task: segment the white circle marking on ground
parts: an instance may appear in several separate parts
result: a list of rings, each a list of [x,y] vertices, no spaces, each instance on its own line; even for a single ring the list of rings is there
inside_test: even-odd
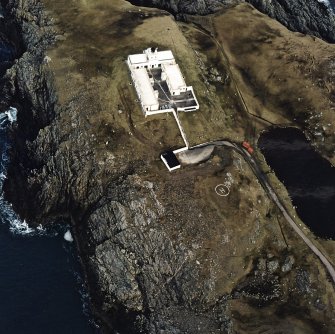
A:
[[[224,196],[224,197],[229,195],[230,191],[229,187],[228,186],[223,184],[220,184],[216,186],[215,189],[216,194],[220,196]]]

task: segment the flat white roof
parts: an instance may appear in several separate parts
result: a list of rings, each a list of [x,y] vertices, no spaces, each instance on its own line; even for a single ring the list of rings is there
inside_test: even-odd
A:
[[[163,64],[162,67],[162,69],[166,74],[169,79],[169,81],[172,90],[176,90],[183,87],[186,87],[186,84],[181,72],[178,64],[171,64],[173,65],[167,64]]]
[[[142,102],[145,106],[159,105],[158,99],[156,98],[153,87],[151,85],[147,70],[145,68],[141,68],[139,69],[133,69],[132,71],[134,78],[137,83],[137,88],[139,91],[140,98]]]
[[[158,51],[157,54],[157,58],[159,61],[174,60],[174,57],[172,51],[168,50],[166,51]]]
[[[146,63],[148,60],[146,55],[142,53],[143,54],[139,54],[129,55],[129,59],[132,64],[135,64]]]
[[[175,60],[174,59],[173,53],[169,50],[165,50],[167,51],[159,51],[155,53],[151,53],[151,55],[153,55],[158,62],[171,61]],[[131,64],[141,64],[150,62],[146,53],[143,53],[139,54],[129,55],[129,59]]]

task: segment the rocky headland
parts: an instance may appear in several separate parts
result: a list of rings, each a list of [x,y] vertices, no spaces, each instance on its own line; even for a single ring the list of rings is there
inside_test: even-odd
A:
[[[305,60],[304,65],[311,69],[310,76],[303,76],[299,64],[307,49],[315,49],[327,58],[335,50],[323,41],[292,33],[246,4],[236,6],[233,0],[223,10],[219,5],[220,1],[200,2],[188,14],[206,14],[221,10],[207,21],[206,17],[188,16],[188,23],[178,22],[164,11],[149,8],[140,10],[123,0],[106,2],[102,0],[73,2],[44,0],[2,0],[6,22],[14,25],[17,32],[11,38],[22,54],[0,82],[5,99],[1,106],[15,105],[19,110],[17,126],[12,129],[13,146],[5,193],[21,216],[33,224],[50,224],[64,221],[71,222],[85,271],[94,312],[104,333],[258,333],[262,331],[293,333],[333,333],[334,289],[323,267],[305,245],[286,224],[278,210],[269,200],[248,166],[237,153],[228,149],[215,149],[209,160],[198,166],[189,166],[174,174],[169,174],[159,160],[159,154],[165,149],[182,145],[178,130],[169,115],[144,118],[136,99],[124,59],[130,53],[141,52],[143,45],[174,49],[182,69],[187,68],[186,80],[195,87],[202,109],[198,114],[183,116],[182,120],[192,144],[225,138],[235,141],[255,137],[270,123],[259,121],[250,126],[252,115],[247,115],[236,93],[236,83],[247,96],[246,103],[258,107],[250,111],[274,123],[304,126],[306,118],[312,116],[317,108],[326,108],[331,102],[333,77],[327,71],[321,72],[318,62]],[[267,72],[270,56],[284,45],[289,45],[288,58],[277,59],[281,65],[291,63],[293,70],[288,81],[294,83],[302,78],[309,88],[301,92],[303,98],[312,91],[317,91],[316,103],[308,105],[310,114],[299,117],[285,107],[295,99],[290,95],[278,103],[278,92],[282,87],[276,73],[271,92],[265,90],[266,82],[261,74]],[[237,26],[239,17],[250,20],[255,36],[240,28],[235,50],[232,31]],[[252,50],[242,45],[250,45],[264,57],[262,71],[256,77]],[[213,189],[222,182],[229,182],[232,192],[228,198],[219,198]],[[272,96],[271,105],[266,106],[263,98],[253,93],[255,87]],[[310,85],[318,74],[324,83],[315,88]],[[328,127],[326,140],[319,143],[330,143],[332,127]],[[334,248],[333,243],[322,243],[326,253]],[[215,43],[206,32],[209,26],[217,38]],[[287,192],[277,183],[277,191],[287,199]],[[238,66],[237,53],[248,69]],[[182,8],[190,8],[195,2],[185,1]],[[297,105],[298,112],[304,112],[306,105]],[[251,80],[249,74],[255,75],[257,82]],[[218,45],[223,45],[225,56]]]
[[[201,0],[192,1],[186,0],[130,0],[131,3],[143,6],[150,6],[167,10],[175,15],[178,19],[183,19],[185,14],[196,15],[207,15],[215,12],[221,9],[233,6],[239,3],[247,2],[251,4],[260,11],[277,20],[289,29],[298,32],[315,36],[323,39],[331,43],[335,43],[335,14],[325,3],[317,0],[299,0],[295,1],[287,0],[270,1],[266,0],[215,0],[211,1]]]

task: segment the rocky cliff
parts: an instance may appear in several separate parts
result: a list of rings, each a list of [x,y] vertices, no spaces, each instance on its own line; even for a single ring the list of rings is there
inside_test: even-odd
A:
[[[11,157],[11,163],[8,174],[12,181],[5,184],[5,188],[9,199],[15,205],[20,204],[17,210],[27,217],[35,217],[40,207],[28,194],[28,177],[39,164],[33,148],[29,146],[37,137],[39,130],[47,126],[55,118],[55,104],[56,98],[52,83],[50,72],[43,70],[44,58],[44,53],[47,47],[55,41],[55,34],[50,20],[43,14],[41,4],[34,1],[24,1],[20,2],[12,1],[3,1],[2,4],[6,12],[7,24],[15,25],[17,34],[12,40],[23,52],[1,80],[2,94],[7,97],[5,105],[13,105],[19,108],[18,121],[18,126],[14,129],[12,134],[15,150]],[[17,192],[17,188],[22,190]]]
[[[335,43],[335,15],[326,4],[316,0],[297,0],[293,1],[289,0],[279,0],[275,1],[259,0],[246,0],[262,12],[277,20],[290,30],[312,35],[323,39],[331,43]]]
[[[152,42],[152,36],[159,36],[159,44],[171,48],[178,46],[179,62],[184,66],[200,62],[200,56],[191,49],[189,43],[172,18],[157,10],[139,11],[122,1],[89,1],[64,3],[46,0],[42,1],[49,13],[46,17],[40,2],[33,0],[2,0],[8,16],[18,28],[26,51],[7,73],[2,83],[4,89],[19,109],[18,126],[12,133],[14,141],[8,177],[5,187],[6,195],[18,212],[32,224],[49,223],[66,219],[72,222],[75,236],[87,276],[94,311],[105,333],[258,333],[264,331],[295,333],[297,325],[302,333],[312,333],[316,327],[323,333],[331,333],[334,326],[332,319],[332,290],[323,269],[284,223],[247,166],[236,154],[228,150],[215,150],[210,159],[198,168],[191,167],[178,174],[169,175],[158,159],[160,150],[175,146],[180,139],[168,114],[161,118],[144,119],[136,102],[123,56]],[[207,93],[215,88],[205,84],[199,68],[188,75],[198,87],[200,101],[209,101]],[[214,194],[215,185],[227,181],[232,189],[232,195],[224,199]],[[221,101],[212,94],[209,111],[204,104],[203,112],[219,111]],[[224,123],[239,126],[239,117],[226,115],[226,106]],[[207,122],[218,123],[218,115],[208,114]],[[229,98],[234,108],[239,109],[232,92]],[[205,67],[212,68],[217,61],[210,59]],[[196,10],[207,8],[204,1]],[[198,125],[193,121],[192,129],[195,133]],[[228,83],[224,91],[231,92]],[[222,137],[222,127],[217,130]]]
[[[199,0],[195,1],[189,0],[152,0],[148,1],[144,0],[131,0],[130,2],[135,5],[142,6],[148,6],[165,9],[175,15],[182,14],[202,15],[206,15],[214,12],[222,8],[222,6],[228,6],[236,4],[242,1],[240,0]]]
[[[275,1],[261,0],[245,0],[264,13],[277,20],[287,27],[290,30],[312,35],[319,37],[331,43],[335,43],[335,15],[325,4],[317,0],[299,0],[295,1],[289,0],[279,0]],[[181,18],[183,14],[200,15],[204,15],[215,12],[223,7],[234,5],[238,3],[242,3],[244,0],[199,0],[195,1],[181,0],[152,0],[148,1],[138,0],[131,0],[130,2],[137,5],[158,7],[169,11]]]

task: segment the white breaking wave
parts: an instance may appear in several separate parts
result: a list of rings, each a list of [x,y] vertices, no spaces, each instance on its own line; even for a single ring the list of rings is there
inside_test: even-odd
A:
[[[14,211],[11,204],[6,201],[1,194],[0,199],[0,205],[1,209],[0,218],[3,223],[7,223],[9,226],[9,230],[14,234],[27,236],[28,235],[45,235],[50,234],[40,225],[35,228],[29,226],[26,221],[22,221]]]
[[[330,4],[329,0],[316,0],[320,3],[322,3],[328,6],[329,7],[331,7]]]
[[[5,113],[7,116],[10,123],[12,124],[12,123],[17,121],[17,109],[13,107],[10,107],[8,111],[5,112]]]
[[[8,120],[8,118],[6,114],[4,113],[0,113],[0,128],[3,129],[6,127]]]
[[[11,204],[7,202],[4,198],[2,191],[3,183],[6,178],[7,168],[8,163],[9,159],[7,152],[10,147],[6,142],[5,132],[8,125],[13,123],[17,121],[17,108],[11,107],[6,111],[0,114],[0,140],[5,142],[1,148],[2,151],[0,165],[0,187],[1,191],[0,196],[0,221],[9,225],[9,229],[13,234],[24,235],[45,235],[50,233],[45,230],[41,225],[35,228],[29,226],[26,221],[22,221],[14,211]],[[3,136],[1,136],[1,131],[3,131]]]
[[[12,124],[17,121],[17,114],[18,112],[16,108],[12,107],[11,106],[8,110],[3,113],[0,113],[0,127],[1,129],[5,129],[7,127],[8,123]]]
[[[16,234],[26,235],[34,233],[34,231],[24,220],[23,222],[17,219],[14,219],[14,220],[10,222],[10,231]]]

